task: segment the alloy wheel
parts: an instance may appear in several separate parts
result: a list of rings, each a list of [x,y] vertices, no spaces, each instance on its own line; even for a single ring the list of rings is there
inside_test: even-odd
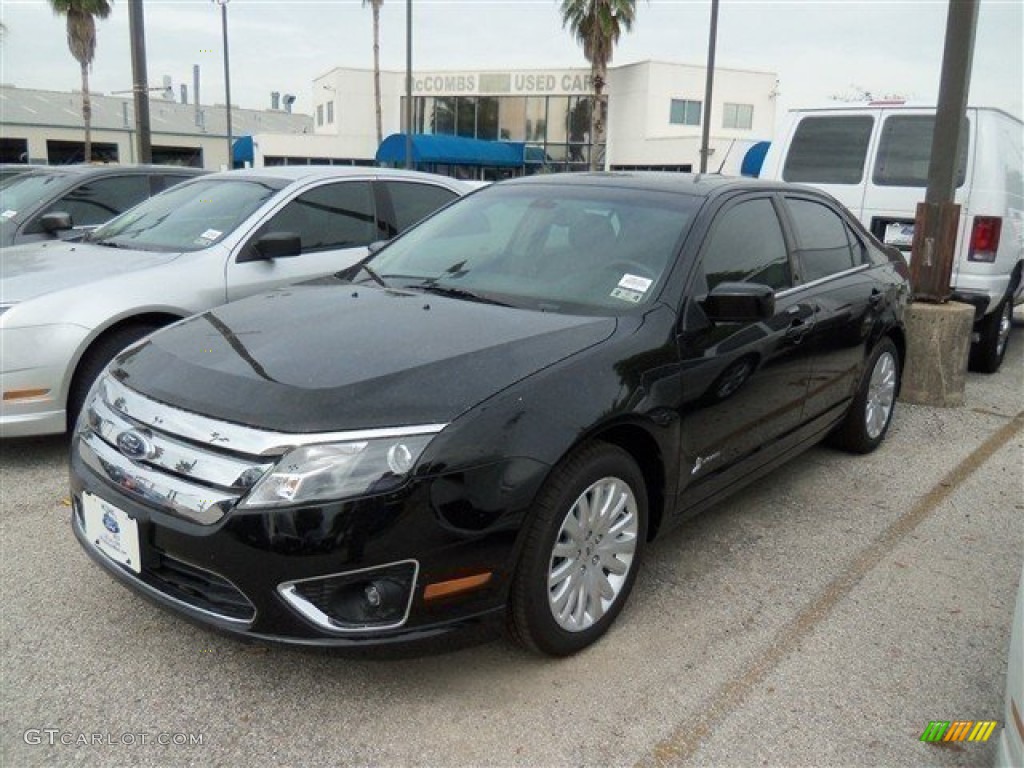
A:
[[[552,615],[560,627],[571,632],[583,632],[601,619],[622,593],[634,561],[638,543],[639,515],[636,498],[628,483],[617,477],[605,477],[593,483],[578,497],[566,515],[556,537],[550,560],[548,578],[548,601]]]
[[[870,378],[865,406],[865,426],[868,437],[873,440],[877,439],[883,432],[889,420],[895,399],[896,385],[896,363],[894,357],[888,350],[880,355],[876,361]]]

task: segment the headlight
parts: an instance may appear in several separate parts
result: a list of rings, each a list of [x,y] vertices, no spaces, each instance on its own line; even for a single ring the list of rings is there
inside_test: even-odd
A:
[[[277,464],[259,480],[238,506],[244,508],[284,506],[319,501],[336,500],[364,494],[386,492],[399,486],[405,479],[434,435],[428,434],[302,446],[293,449],[283,456]]]

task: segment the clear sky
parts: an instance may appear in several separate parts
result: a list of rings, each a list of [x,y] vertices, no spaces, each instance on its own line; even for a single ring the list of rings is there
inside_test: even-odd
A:
[[[832,96],[866,90],[877,96],[897,94],[934,104],[938,88],[947,5],[945,0],[744,1],[722,0],[719,22],[718,64],[778,73],[781,109],[824,103]],[[231,0],[228,7],[233,102],[248,108],[269,108],[271,90],[297,95],[296,111],[311,112],[312,78],[337,66],[372,68],[371,13],[359,0]],[[556,0],[414,0],[414,68],[419,69],[493,69],[586,66],[581,50],[561,24]],[[149,84],[160,85],[164,74],[191,87],[193,63],[202,66],[202,101],[224,103],[220,9],[209,0],[145,0]],[[64,20],[54,16],[46,0],[0,0],[0,18],[7,29],[0,44],[0,82],[17,86],[66,91],[79,87],[79,71],[66,46]],[[985,0],[981,5],[970,98],[973,104],[999,107],[1021,117],[1024,86],[1024,0]],[[640,0],[634,32],[624,36],[615,54],[616,64],[651,59],[702,64],[706,58],[710,0]],[[98,46],[92,77],[92,89],[105,93],[131,89],[128,0],[114,0],[111,18],[98,23]],[[403,70],[405,59],[405,0],[385,0],[382,15],[382,67]]]

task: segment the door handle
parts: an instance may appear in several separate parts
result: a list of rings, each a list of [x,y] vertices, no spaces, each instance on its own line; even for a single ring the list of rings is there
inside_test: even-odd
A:
[[[883,293],[876,288],[872,290],[869,300],[869,303],[872,308],[877,308],[883,301],[885,297]]]

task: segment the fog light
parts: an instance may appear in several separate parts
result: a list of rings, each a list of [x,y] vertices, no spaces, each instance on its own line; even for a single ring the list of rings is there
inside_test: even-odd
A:
[[[418,563],[410,560],[383,566],[282,584],[278,588],[279,593],[291,607],[321,628],[338,632],[353,632],[397,628],[406,622],[410,610],[418,571]]]

